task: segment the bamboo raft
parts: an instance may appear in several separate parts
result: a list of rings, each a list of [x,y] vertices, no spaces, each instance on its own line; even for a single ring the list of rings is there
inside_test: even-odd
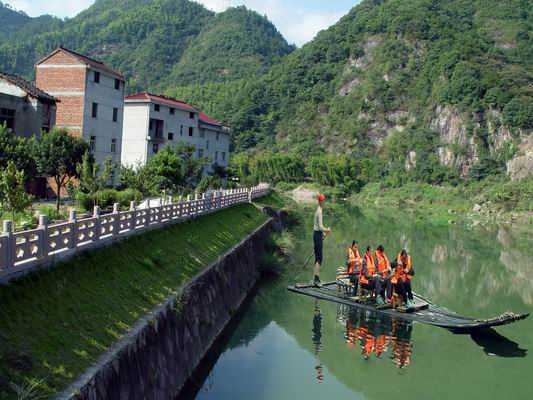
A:
[[[518,315],[508,311],[494,318],[486,319],[480,319],[462,316],[444,307],[438,306],[417,294],[413,292],[415,309],[409,310],[402,308],[393,309],[389,306],[377,307],[374,299],[369,299],[365,301],[360,301],[359,297],[351,297],[342,291],[338,286],[338,282],[334,281],[326,283],[320,288],[315,287],[311,284],[297,284],[286,289],[289,291],[317,298],[364,309],[408,321],[413,321],[441,327],[457,333],[468,333],[493,327],[509,324],[527,318],[529,313]]]

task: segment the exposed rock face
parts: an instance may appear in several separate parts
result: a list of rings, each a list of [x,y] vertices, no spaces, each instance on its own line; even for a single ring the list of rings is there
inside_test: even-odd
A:
[[[503,148],[505,144],[512,140],[513,136],[511,132],[504,124],[503,117],[499,111],[491,109],[487,113],[487,125],[489,136],[489,149],[491,154],[495,154],[495,153]]]
[[[479,161],[479,151],[477,146],[473,137],[469,137],[463,115],[458,111],[446,106],[438,106],[436,110],[436,115],[430,126],[438,132],[443,146],[438,148],[437,152],[440,162],[444,165],[457,168],[461,174],[461,176],[465,176],[473,165]],[[461,154],[454,154],[453,149],[454,144],[465,151]]]
[[[406,160],[405,165],[405,169],[408,171],[416,167],[417,161],[417,155],[415,151],[410,151]]]
[[[341,96],[345,96],[351,93],[354,89],[354,88],[360,84],[360,80],[358,78],[354,78],[354,79],[348,82],[342,86],[339,90],[339,95]]]
[[[507,172],[510,177],[514,180],[516,180],[531,176],[533,176],[533,133],[525,138],[519,146],[519,150],[518,155],[511,160],[507,164]]]

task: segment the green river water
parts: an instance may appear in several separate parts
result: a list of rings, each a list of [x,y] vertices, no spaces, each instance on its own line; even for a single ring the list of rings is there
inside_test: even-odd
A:
[[[297,252],[285,277],[264,283],[239,322],[216,362],[198,391],[196,399],[464,399],[533,399],[533,358],[527,351],[533,349],[533,317],[480,335],[457,335],[438,327],[401,322],[285,291],[296,271],[312,250],[312,207],[303,210],[304,222],[297,232]],[[383,244],[390,260],[405,246],[411,255],[416,272],[412,289],[435,303],[467,316],[492,317],[508,310],[518,313],[533,312],[533,228],[519,233],[508,226],[470,229],[457,226],[440,226],[415,222],[398,210],[381,215],[374,211],[362,212],[354,207],[338,205],[325,210],[324,224],[334,226],[334,232],[324,243],[324,261],[322,280],[334,280],[336,267],[344,264],[345,250],[352,238],[358,240],[361,246]],[[300,280],[311,280],[310,267]]]

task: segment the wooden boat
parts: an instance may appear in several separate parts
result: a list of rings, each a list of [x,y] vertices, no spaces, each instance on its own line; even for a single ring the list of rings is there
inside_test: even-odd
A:
[[[317,288],[310,284],[297,284],[287,288],[289,291],[310,296],[317,298],[364,309],[408,321],[414,321],[442,327],[457,333],[468,333],[475,331],[508,324],[527,318],[529,313],[518,315],[511,312],[506,312],[497,317],[488,319],[480,319],[462,316],[444,307],[438,306],[417,294],[413,292],[414,298],[415,310],[410,311],[403,308],[393,309],[389,306],[381,307],[376,307],[374,299],[370,299],[365,302],[361,302],[358,297],[351,297],[338,288],[337,281],[325,283],[321,288]]]

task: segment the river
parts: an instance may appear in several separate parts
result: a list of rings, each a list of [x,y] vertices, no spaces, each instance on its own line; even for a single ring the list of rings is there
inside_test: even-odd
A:
[[[303,225],[296,231],[297,251],[284,278],[265,282],[247,308],[230,337],[215,356],[216,361],[202,384],[197,382],[197,399],[207,400],[218,399],[399,399],[533,399],[533,359],[527,351],[533,349],[533,317],[474,336],[453,334],[444,329],[423,324],[407,323],[361,312],[355,309],[285,291],[297,270],[312,250],[311,225],[314,208],[305,208]],[[434,302],[464,315],[478,317],[492,317],[508,310],[518,313],[533,312],[533,229],[518,232],[507,226],[487,229],[455,226],[439,226],[414,220],[399,210],[384,213],[347,206],[337,205],[325,211],[324,223],[335,228],[324,244],[323,280],[334,280],[336,267],[344,264],[346,247],[356,238],[362,246],[383,244],[390,260],[403,248],[409,249],[416,272],[412,289]],[[312,279],[310,269],[301,281]]]

